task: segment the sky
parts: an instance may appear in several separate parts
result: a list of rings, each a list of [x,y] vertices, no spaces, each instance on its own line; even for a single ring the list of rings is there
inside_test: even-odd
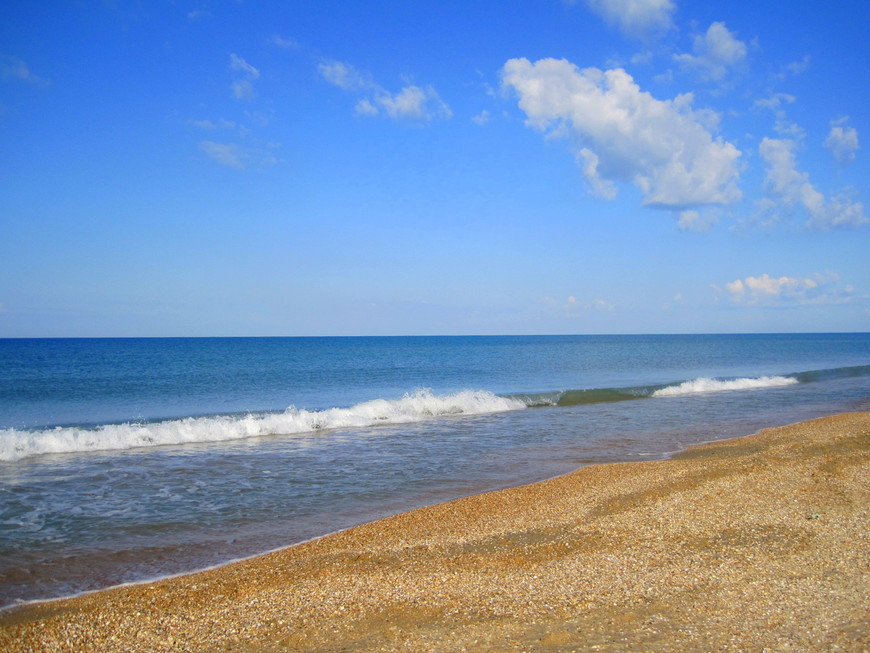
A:
[[[778,0],[717,3],[685,0],[371,1],[57,1],[4,3],[0,11],[0,337],[254,336],[795,332],[870,331],[870,168],[866,143],[870,137],[870,7],[865,0]]]

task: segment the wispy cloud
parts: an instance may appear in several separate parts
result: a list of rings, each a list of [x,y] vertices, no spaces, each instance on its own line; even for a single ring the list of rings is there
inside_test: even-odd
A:
[[[235,129],[237,123],[222,118],[218,120],[214,121],[206,119],[204,120],[188,120],[187,124],[193,127],[204,130],[211,131],[225,129]]]
[[[786,93],[773,93],[766,97],[758,99],[752,105],[754,109],[764,109],[769,110],[773,113],[775,120],[773,128],[775,132],[782,136],[800,139],[804,138],[804,130],[797,124],[789,120],[785,107],[794,103],[798,99],[794,96]]]
[[[321,62],[318,66],[318,71],[325,80],[335,85],[344,90],[350,91],[361,90],[376,90],[380,88],[373,82],[369,76],[362,73],[350,64],[338,61]]]
[[[207,19],[212,17],[212,13],[207,10],[192,10],[187,13],[187,17],[190,22],[195,22]]]
[[[602,18],[607,23],[618,28],[626,36],[644,39],[663,33],[673,28],[672,16],[676,9],[676,4],[671,0],[586,0],[587,7]]]
[[[239,112],[236,120],[230,120],[223,117],[215,119],[188,119],[185,124],[199,131],[212,132],[209,139],[198,141],[198,149],[210,160],[221,165],[239,170],[263,168],[280,162],[278,154],[281,147],[279,143],[269,141],[255,135],[259,128],[268,127],[269,117],[261,112],[252,108]],[[260,70],[235,53],[230,53],[228,67],[232,77],[231,91],[236,99],[252,100],[255,96],[253,82],[261,78]]]
[[[858,227],[868,222],[861,202],[852,201],[848,193],[842,193],[829,200],[812,185],[808,173],[797,170],[795,153],[796,145],[795,140],[764,138],[759,147],[760,156],[767,166],[765,186],[768,198],[758,205],[762,213],[768,214],[767,222],[777,217],[775,213],[784,209],[804,208],[809,217],[807,225],[812,228],[824,229],[840,227]]]
[[[767,97],[756,100],[753,105],[754,107],[768,109],[776,113],[782,110],[782,106],[785,104],[790,104],[795,102],[796,98],[792,95],[784,93],[774,93]]]
[[[213,141],[205,140],[199,143],[200,150],[217,163],[240,170],[252,167],[262,167],[280,162],[276,153],[280,146],[276,143],[268,143],[263,146],[247,145],[236,143],[221,143]]]
[[[566,60],[544,59],[533,64],[526,59],[511,59],[502,69],[503,84],[518,93],[520,108],[528,115],[527,124],[554,137],[568,138],[574,144],[578,162],[594,193],[607,198],[617,196],[616,182],[630,182],[642,191],[645,206],[680,211],[711,205],[725,205],[739,200],[742,194],[737,185],[739,150],[732,144],[713,134],[709,128],[717,117],[709,112],[692,110],[692,94],[681,95],[671,100],[660,100],[641,90],[630,74],[621,69],[603,71],[595,68],[580,69]]]
[[[231,88],[233,95],[236,99],[249,99],[254,96],[253,81],[260,78],[260,71],[245,60],[234,53],[230,54],[230,70],[233,71],[234,78],[231,84]]]
[[[478,125],[483,125],[489,122],[491,118],[491,116],[488,110],[483,110],[471,118],[474,123]]]
[[[284,49],[300,49],[301,45],[294,39],[281,36],[282,35],[275,34],[269,39],[269,43],[277,47]]]
[[[447,119],[453,116],[452,110],[440,97],[434,87],[409,84],[394,93],[387,90],[373,80],[371,76],[358,70],[350,64],[338,61],[323,61],[318,66],[318,71],[325,80],[344,90],[362,95],[355,105],[355,111],[358,115],[373,116],[383,115],[396,120],[430,121],[436,119]]]
[[[259,70],[234,53],[231,53],[230,58],[230,69],[236,71],[240,71],[252,79],[256,79],[260,77],[260,73]]]
[[[223,143],[219,143],[211,141],[200,141],[200,148],[208,157],[220,164],[239,169],[244,168],[239,146],[237,144]]]
[[[706,233],[719,221],[720,217],[719,212],[712,208],[706,208],[702,210],[691,209],[677,212],[678,227],[684,231],[690,231],[700,233]]]
[[[9,80],[16,80],[38,85],[49,83],[44,79],[34,74],[23,60],[16,56],[10,55],[0,54],[0,79]]]
[[[780,80],[799,75],[806,71],[811,66],[811,57],[807,55],[800,60],[791,62],[785,65],[778,76]]]
[[[542,298],[542,303],[566,317],[575,317],[584,313],[599,312],[610,312],[616,310],[616,305],[610,302],[600,298],[596,298],[590,301],[583,301],[572,295],[567,297],[564,301],[560,301],[548,296]]]
[[[442,100],[432,86],[421,87],[414,85],[404,87],[396,93],[383,92],[375,95],[374,101],[386,115],[394,119],[409,119],[429,121],[438,118],[449,118],[453,115],[448,105]]]

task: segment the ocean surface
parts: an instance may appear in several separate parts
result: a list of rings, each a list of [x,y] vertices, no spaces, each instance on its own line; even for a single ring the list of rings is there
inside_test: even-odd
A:
[[[398,512],[462,496],[548,478],[591,463],[662,458],[691,444],[752,433],[760,429],[844,411],[870,410],[870,334],[765,335],[109,339],[0,339],[0,607],[194,570],[278,548]]]

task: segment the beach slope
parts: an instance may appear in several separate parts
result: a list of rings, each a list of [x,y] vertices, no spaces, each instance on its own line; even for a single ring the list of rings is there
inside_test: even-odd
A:
[[[763,650],[870,650],[870,413],[851,413],[764,431],[753,436],[695,447],[669,460],[590,466],[551,481],[466,498],[374,522],[322,539],[213,570],[152,583],[109,590],[67,600],[28,605],[0,614],[0,649],[7,651],[149,651],[172,650],[291,651]]]

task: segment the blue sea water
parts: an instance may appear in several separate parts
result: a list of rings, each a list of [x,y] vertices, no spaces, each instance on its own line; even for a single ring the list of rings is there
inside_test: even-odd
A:
[[[521,484],[567,472],[584,464],[663,457],[693,443],[747,434],[762,428],[844,411],[870,409],[870,334],[758,335],[123,339],[0,339],[0,605],[62,595],[196,569],[277,548],[397,512],[477,492]]]

